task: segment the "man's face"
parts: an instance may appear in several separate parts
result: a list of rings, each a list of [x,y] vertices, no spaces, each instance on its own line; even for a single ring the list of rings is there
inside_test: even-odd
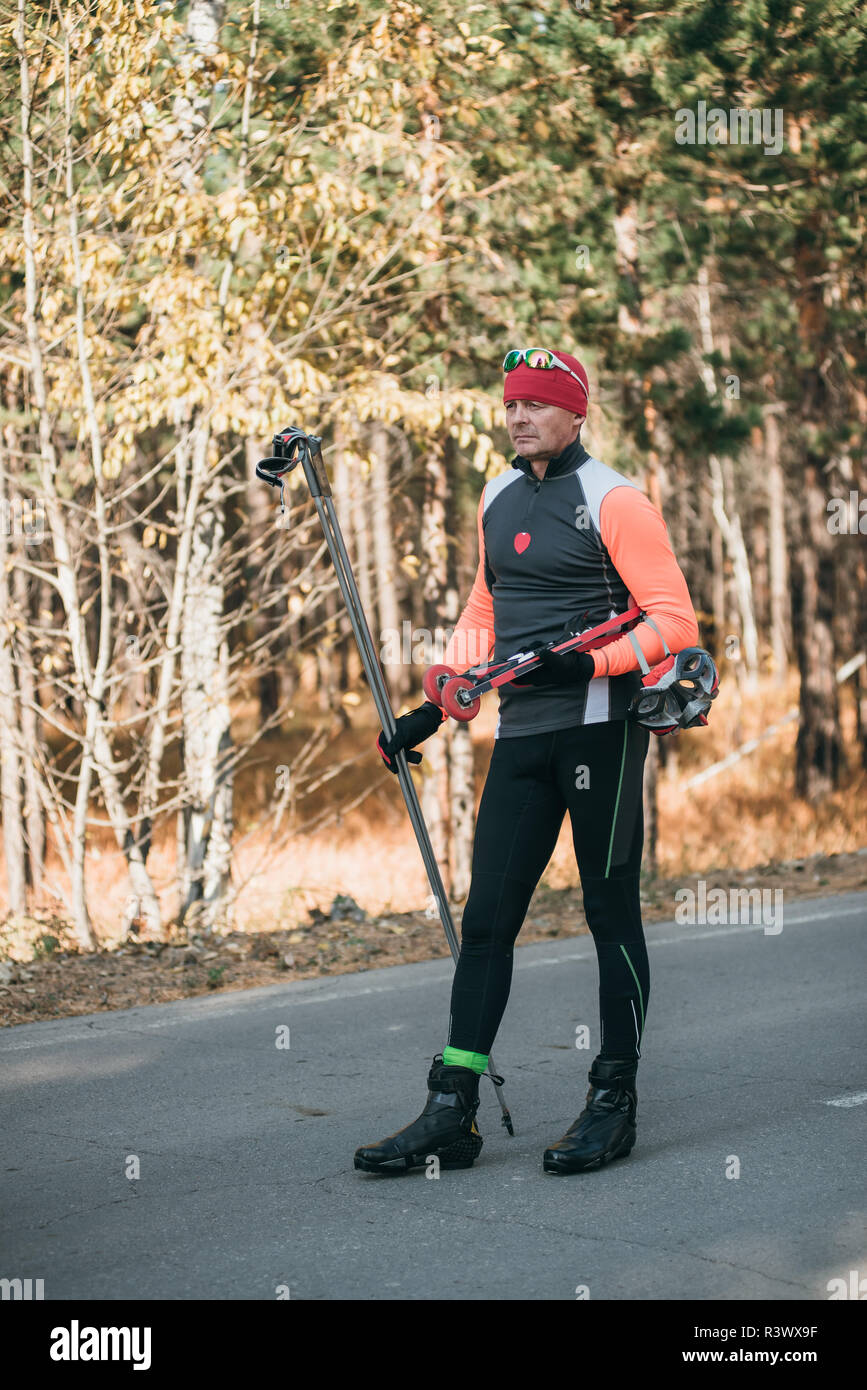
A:
[[[505,407],[507,427],[511,441],[518,454],[529,460],[546,460],[559,454],[571,443],[577,439],[584,416],[557,406],[529,401],[519,400],[507,403]]]

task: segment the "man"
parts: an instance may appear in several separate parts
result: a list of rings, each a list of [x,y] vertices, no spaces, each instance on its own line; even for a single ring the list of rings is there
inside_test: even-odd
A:
[[[502,688],[494,748],[477,818],[471,885],[463,915],[461,951],[453,982],[448,1043],[428,1074],[428,1103],[413,1125],[355,1154],[355,1166],[370,1173],[419,1166],[435,1153],[442,1168],[471,1166],[483,1146],[476,1124],[478,1088],[509,995],[514,943],[568,810],[587,923],[594,939],[599,967],[600,1049],[591,1067],[585,1108],[561,1140],[544,1151],[544,1171],[563,1175],[590,1169],[631,1152],[636,1136],[636,1075],[648,1004],[649,970],[640,912],[639,879],[643,839],[642,783],[649,731],[626,717],[631,698],[642,685],[636,643],[651,667],[664,657],[664,640],[674,653],[697,643],[698,628],[684,577],[675,559],[662,516],[635,483],[589,455],[579,440],[589,401],[588,376],[578,359],[558,350],[512,350],[504,361],[507,430],[517,453],[510,470],[485,485],[478,509],[479,565],[471,593],[446,651],[444,661],[460,671],[489,657],[498,660],[559,637],[579,620],[583,631],[637,604],[650,619],[596,652],[546,655],[542,668]],[[377,743],[391,771],[399,748],[411,750],[439,727],[444,714],[428,701],[397,721],[395,737]]]

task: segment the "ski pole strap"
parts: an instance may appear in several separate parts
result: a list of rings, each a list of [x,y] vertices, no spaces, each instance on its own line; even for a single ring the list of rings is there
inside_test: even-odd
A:
[[[633,628],[627,634],[636,654],[643,675],[647,676],[651,669],[640,645]],[[652,618],[645,614],[643,620],[653,628],[662,642],[665,656],[669,657],[671,653],[665,638]]]

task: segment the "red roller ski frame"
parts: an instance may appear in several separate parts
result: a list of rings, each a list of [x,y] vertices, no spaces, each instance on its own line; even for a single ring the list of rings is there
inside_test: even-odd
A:
[[[559,654],[569,652],[584,652],[597,649],[609,644],[638,624],[644,616],[643,610],[634,605],[623,614],[614,617],[593,628],[581,632],[575,631],[544,645],[514,655],[505,661],[474,667],[460,674],[447,665],[435,665],[428,669],[423,679],[423,689],[426,699],[442,707],[448,715],[460,722],[469,722],[478,715],[483,695],[515,680],[541,666],[540,652],[549,651]]]

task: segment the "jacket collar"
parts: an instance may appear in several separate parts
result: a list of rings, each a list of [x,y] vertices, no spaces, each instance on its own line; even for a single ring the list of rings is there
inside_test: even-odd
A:
[[[557,477],[573,472],[590,457],[578,438],[565,448],[560,454],[552,457],[549,462],[543,481],[553,477]],[[520,470],[531,479],[535,478],[530,462],[522,456],[518,455],[512,461],[512,467]]]

